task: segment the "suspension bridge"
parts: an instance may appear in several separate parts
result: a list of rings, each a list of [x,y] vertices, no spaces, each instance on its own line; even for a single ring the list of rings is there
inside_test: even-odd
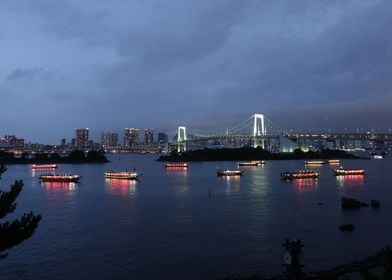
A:
[[[256,147],[261,147],[272,151],[279,150],[279,137],[284,132],[278,126],[262,114],[254,114],[238,124],[226,129],[226,130],[214,133],[204,134],[193,132],[185,126],[179,126],[176,134],[171,143],[172,148],[177,149],[178,152],[182,152],[191,149],[199,149],[205,147],[222,147],[235,148],[247,146]]]

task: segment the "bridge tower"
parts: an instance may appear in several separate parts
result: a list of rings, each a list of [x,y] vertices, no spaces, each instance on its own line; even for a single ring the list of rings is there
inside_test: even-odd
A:
[[[253,147],[255,148],[259,146],[260,146],[264,149],[265,148],[265,144],[263,136],[267,135],[266,134],[266,131],[264,115],[262,114],[254,114],[253,117]]]
[[[180,152],[185,152],[186,150],[186,144],[187,138],[186,127],[184,126],[180,126],[178,127],[177,138],[177,150],[180,154]]]

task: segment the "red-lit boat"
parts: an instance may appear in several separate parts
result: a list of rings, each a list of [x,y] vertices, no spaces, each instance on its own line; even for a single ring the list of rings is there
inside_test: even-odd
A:
[[[166,163],[165,166],[165,168],[188,168],[188,164],[183,162],[169,162],[171,163]]]
[[[303,171],[290,172],[286,171],[288,172],[281,173],[281,176],[282,180],[290,180],[297,179],[314,178],[318,178],[319,174],[319,173],[312,170],[301,170]]]
[[[43,182],[78,182],[81,177],[80,175],[72,174],[44,174],[46,175],[42,175],[38,178]]]
[[[238,170],[220,170],[220,168],[217,172],[217,176],[221,176],[219,177],[226,176],[242,176],[243,172],[244,171]]]
[[[56,169],[58,168],[58,165],[56,164],[33,164],[32,166],[31,164],[31,169],[35,170]]]
[[[334,169],[333,171],[335,176],[350,175],[363,175],[365,174],[365,170],[363,169],[346,169],[340,168],[338,169]]]
[[[116,179],[133,180],[137,180],[140,175],[136,172],[114,172],[110,171],[112,172],[106,172],[104,173],[104,177],[110,179]]]
[[[260,161],[256,161],[242,162],[238,162],[238,166],[258,166],[266,163],[264,162],[266,161],[258,160]]]

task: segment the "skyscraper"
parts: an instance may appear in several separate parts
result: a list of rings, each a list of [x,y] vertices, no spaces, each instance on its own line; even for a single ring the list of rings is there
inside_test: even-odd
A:
[[[139,129],[133,128],[125,128],[124,131],[124,146],[129,147],[133,147],[138,146],[140,142],[139,139]]]
[[[81,150],[89,148],[89,129],[87,128],[79,128],[75,129],[75,145],[78,150]]]
[[[145,133],[144,138],[144,142],[146,146],[152,145],[153,143],[153,134],[154,130],[150,128],[148,128],[144,130]]]
[[[111,135],[111,139],[110,146],[114,147],[118,146],[118,134],[116,133],[112,133]]]
[[[109,147],[111,144],[111,135],[113,135],[109,132],[102,132],[101,135],[101,146],[104,147]]]

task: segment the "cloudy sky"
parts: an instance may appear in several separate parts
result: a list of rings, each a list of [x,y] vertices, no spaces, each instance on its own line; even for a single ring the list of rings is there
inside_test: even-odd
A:
[[[76,127],[88,127],[96,141],[103,130],[122,133],[124,127],[152,128],[169,132],[174,131],[178,125],[185,125],[191,130],[220,131],[235,125],[255,113],[261,113],[284,129],[348,128],[381,129],[386,131],[392,127],[392,0],[330,0],[326,1],[306,0],[248,0],[192,0],[139,1],[127,0],[0,0],[0,135],[16,134],[30,141],[54,144],[65,138],[69,141]]]

